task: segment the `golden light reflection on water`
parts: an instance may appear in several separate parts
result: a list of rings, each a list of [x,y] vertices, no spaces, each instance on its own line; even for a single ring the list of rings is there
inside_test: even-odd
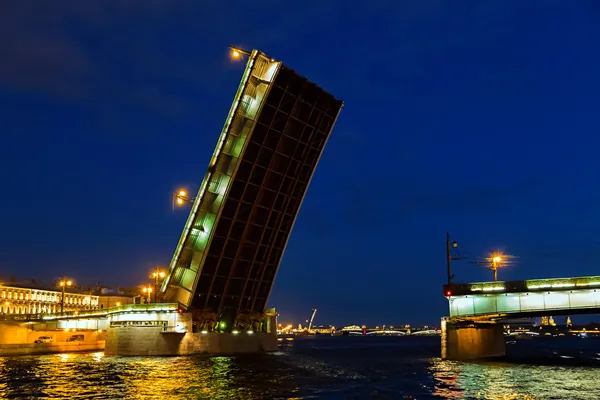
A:
[[[268,361],[272,357],[265,355],[253,355],[253,357],[109,357],[100,352],[84,354],[59,354],[43,356],[19,357],[0,359],[0,398],[8,397],[15,398],[44,397],[55,399],[88,398],[165,399],[247,399],[272,398],[279,392],[288,392],[292,398],[292,393],[297,392],[298,387],[293,381],[277,375],[271,376],[272,367]]]
[[[95,352],[97,353],[92,353],[91,356],[95,362],[101,362],[104,356],[104,352]]]
[[[389,348],[341,349],[320,347],[309,351],[233,357],[112,357],[99,353],[0,358],[0,398],[20,398],[43,397],[55,399],[93,398],[112,399],[247,399],[357,398],[476,399],[505,400],[559,399],[572,400],[598,398],[590,394],[600,393],[600,381],[595,368],[487,363],[464,363],[404,355],[407,349],[401,348],[394,354]]]

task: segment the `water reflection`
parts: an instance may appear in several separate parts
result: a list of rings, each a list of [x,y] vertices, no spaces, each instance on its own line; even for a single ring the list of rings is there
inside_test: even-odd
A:
[[[107,357],[100,353],[84,354],[63,354],[29,357],[0,358],[0,398],[10,398],[47,397],[55,399],[112,399],[116,398],[139,399],[254,399],[271,398],[283,394],[285,398],[292,398],[299,390],[291,375],[272,373],[273,357],[266,355],[257,355],[253,357],[191,357],[145,358]]]
[[[590,393],[600,393],[600,384],[597,379],[597,369],[585,367],[570,367],[546,365],[526,365],[499,363],[466,363],[437,360],[432,358],[429,370],[435,382],[433,394],[438,397],[448,399],[458,399],[467,398],[497,400],[513,400],[520,399],[524,400],[541,399],[590,399]]]
[[[595,393],[600,393],[600,382],[597,378],[597,368],[582,366],[541,365],[489,363],[465,363],[439,360],[439,341],[420,338],[323,338],[294,341],[292,345],[285,344],[279,353],[230,357],[110,357],[98,352],[86,354],[63,354],[26,357],[0,358],[0,398],[19,399],[37,397],[57,399],[280,399],[474,399],[506,400],[519,399],[566,399],[573,400],[595,398]],[[594,357],[600,348],[593,347]]]

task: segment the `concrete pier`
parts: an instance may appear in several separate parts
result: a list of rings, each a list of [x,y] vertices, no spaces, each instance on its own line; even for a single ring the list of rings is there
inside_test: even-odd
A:
[[[37,324],[18,322],[2,322],[0,325],[0,356],[10,356],[75,352],[100,351],[104,350],[105,344],[106,331],[98,330],[49,329],[45,327],[45,324]],[[36,343],[34,342],[41,337],[49,337],[53,339],[50,343]],[[72,336],[77,336],[77,341],[68,341]]]
[[[503,325],[492,321],[474,321],[454,320],[451,318],[442,318],[441,323],[441,341],[442,359],[451,360],[458,360],[462,361],[488,358],[501,357],[506,355],[506,346],[504,338]]]
[[[263,331],[237,331],[223,332],[193,331],[192,313],[162,311],[160,312],[147,312],[114,314],[110,316],[107,332],[105,355],[134,356],[171,356],[199,354],[222,355],[276,351],[277,343],[275,315],[266,315]]]
[[[199,354],[218,355],[228,355],[244,353],[252,353],[277,351],[277,336],[272,334],[263,332],[242,332],[236,333],[200,332],[196,333],[188,332],[183,333],[171,332],[165,332],[155,327],[140,327],[133,326],[109,329],[105,349],[105,355],[134,356],[173,356]]]
[[[133,356],[168,356],[198,354],[219,355],[277,351],[276,320],[275,310],[268,310],[254,330],[229,329],[225,332],[196,330],[190,313],[182,312],[175,303],[128,305],[111,308],[101,315],[55,316],[49,315],[40,320],[30,321],[5,321],[0,323],[0,356],[12,355],[41,354],[80,351],[104,351],[108,355]],[[43,336],[45,343],[34,343]]]

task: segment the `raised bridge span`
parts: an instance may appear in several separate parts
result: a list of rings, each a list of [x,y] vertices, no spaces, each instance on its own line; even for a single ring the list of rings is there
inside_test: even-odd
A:
[[[204,353],[223,354],[277,350],[275,309],[267,309],[267,302],[294,224],[326,144],[344,103],[283,63],[258,50],[248,51],[232,48],[232,56],[247,60],[239,86],[196,197],[192,201],[191,209],[161,288],[159,310],[134,307],[95,314],[49,317],[37,323],[47,329],[68,326],[102,327],[106,323],[106,354],[127,355],[174,355]],[[26,335],[30,322],[24,321],[18,327]],[[190,156],[195,156],[191,147]]]
[[[236,54],[246,54],[248,59],[241,82],[208,168],[193,204],[161,290],[164,301],[178,303],[180,308],[192,313],[194,322],[203,329],[212,330],[257,329],[263,319],[268,298],[291,232],[314,172],[344,103],[282,63],[257,50],[251,52],[235,49]]]

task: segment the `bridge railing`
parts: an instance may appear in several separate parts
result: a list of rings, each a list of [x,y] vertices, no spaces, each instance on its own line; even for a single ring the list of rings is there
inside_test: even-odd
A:
[[[600,288],[596,289],[588,289],[535,292],[531,291],[519,293],[495,293],[463,295],[449,297],[450,313],[451,317],[463,317],[493,315],[512,315],[519,314],[523,315],[544,314],[552,315],[552,313],[562,312],[589,311],[600,310]]]
[[[6,314],[2,313],[4,314],[0,314],[0,321],[24,321],[37,320],[41,320],[44,314]]]
[[[563,291],[573,289],[600,288],[600,276],[589,276],[585,277],[556,278],[515,281],[482,282],[468,283],[453,283],[444,285],[444,294],[446,297],[472,294],[493,293],[510,293],[533,292],[556,291]]]
[[[174,312],[178,310],[178,303],[150,303],[148,304],[129,304],[103,309],[73,311],[58,313],[46,313],[24,314],[0,314],[0,321],[25,321],[46,320],[84,318],[89,318],[104,317],[110,314],[124,312]]]

